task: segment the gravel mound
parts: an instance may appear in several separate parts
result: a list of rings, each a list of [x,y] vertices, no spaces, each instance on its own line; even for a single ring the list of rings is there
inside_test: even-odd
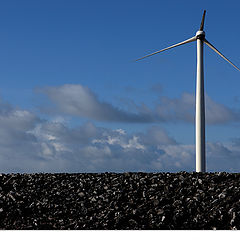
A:
[[[140,173],[135,173],[69,174],[0,174],[0,229],[110,229],[217,229],[240,229],[240,174],[220,173],[189,173],[185,172],[173,173]]]

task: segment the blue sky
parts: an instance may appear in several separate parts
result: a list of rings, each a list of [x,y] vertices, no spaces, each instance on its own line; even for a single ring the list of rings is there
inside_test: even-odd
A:
[[[240,62],[238,41],[240,37],[238,26],[240,19],[239,11],[240,3],[236,1],[157,1],[150,0],[146,1],[77,1],[71,0],[13,1],[0,2],[0,28],[1,34],[0,61],[1,69],[0,73],[1,123],[2,146],[0,148],[0,167],[4,172],[57,171],[169,171],[194,171],[194,106],[196,63],[196,43],[190,43],[138,62],[134,59],[194,36],[200,25],[203,9],[207,10],[205,24],[206,38],[218,49],[239,67]],[[209,171],[240,171],[240,134],[239,130],[240,116],[240,73],[206,46],[205,48],[205,82],[207,110],[207,165]]]

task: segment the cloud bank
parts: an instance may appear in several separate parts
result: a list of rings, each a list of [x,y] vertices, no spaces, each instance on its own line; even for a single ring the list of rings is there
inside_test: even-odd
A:
[[[55,108],[51,110],[58,113],[82,117],[92,120],[111,122],[136,123],[148,123],[171,122],[181,122],[194,123],[195,115],[195,99],[194,95],[188,93],[184,93],[178,98],[170,98],[162,95],[152,108],[143,103],[139,105],[135,104],[135,110],[131,112],[118,108],[109,103],[100,101],[96,95],[90,89],[79,84],[77,85],[66,84],[61,86],[53,87],[49,87],[41,90],[55,104]],[[216,102],[206,95],[206,123],[212,125],[223,124],[240,121],[240,113],[235,111],[224,105]]]
[[[122,129],[110,129],[98,127],[89,122],[77,127],[72,128],[64,124],[62,120],[47,121],[26,110],[17,109],[0,101],[0,166],[1,172],[28,172],[115,172],[138,171],[150,172],[165,171],[194,171],[195,163],[195,150],[194,145],[184,145],[179,143],[163,129],[156,125],[151,126],[144,132],[129,133]],[[207,166],[210,171],[240,171],[240,140],[236,139],[231,143],[227,144],[213,143],[207,143]]]

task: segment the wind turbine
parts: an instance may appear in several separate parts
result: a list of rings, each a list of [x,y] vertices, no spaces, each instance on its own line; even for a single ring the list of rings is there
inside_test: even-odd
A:
[[[238,70],[240,71],[240,69],[236,66],[228,59],[221,53],[205,38],[204,25],[206,10],[204,10],[200,27],[199,31],[197,31],[195,36],[182,42],[176,44],[158,51],[152,53],[136,60],[137,61],[154,55],[172,48],[192,42],[197,40],[197,67],[196,90],[196,109],[195,115],[196,147],[196,172],[206,172],[205,147],[205,111],[204,88],[204,80],[203,57],[203,45],[204,43],[208,46],[224,59],[228,62]]]

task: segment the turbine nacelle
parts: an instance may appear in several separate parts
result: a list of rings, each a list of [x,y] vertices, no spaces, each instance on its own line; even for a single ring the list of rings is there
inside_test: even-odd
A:
[[[195,37],[196,35],[197,40],[198,39],[204,40],[205,38],[205,32],[200,30],[198,32],[197,30]]]

